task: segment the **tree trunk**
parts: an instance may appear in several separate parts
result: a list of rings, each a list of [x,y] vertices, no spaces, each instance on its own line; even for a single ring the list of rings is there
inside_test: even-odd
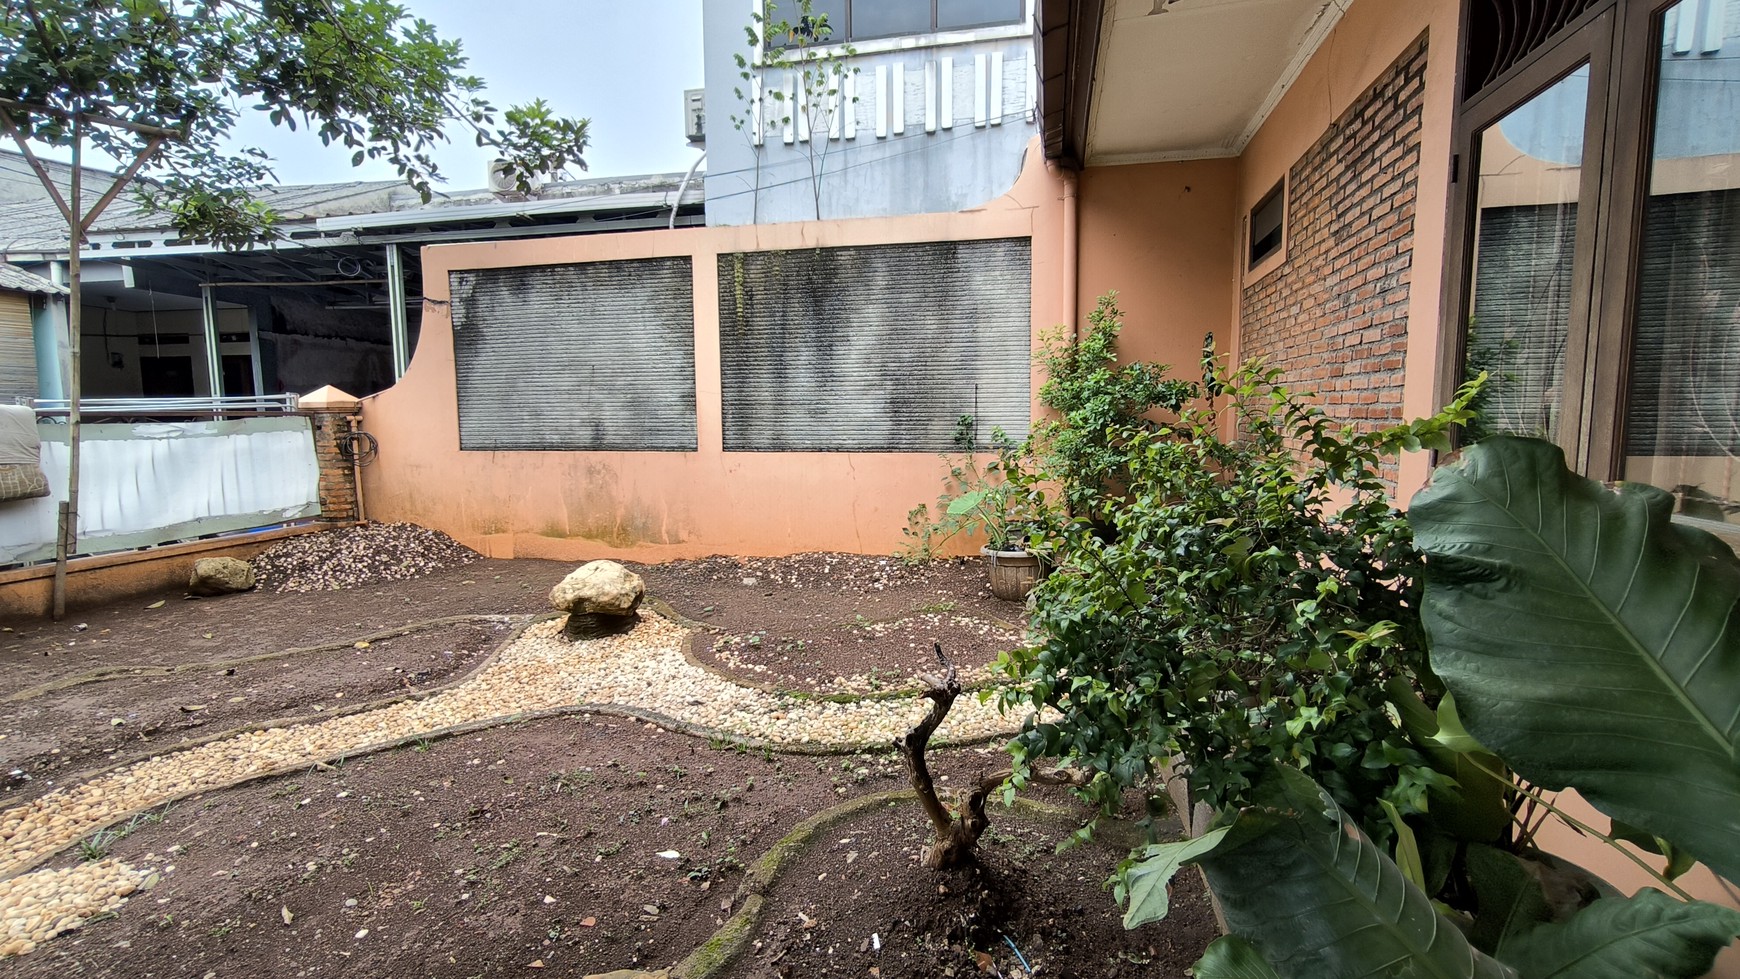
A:
[[[1012,769],[1004,769],[982,778],[975,787],[955,793],[953,810],[940,801],[925,758],[929,740],[961,692],[957,671],[938,644],[933,644],[938,660],[946,670],[941,677],[925,674],[919,677],[926,685],[924,696],[932,702],[928,714],[909,733],[894,739],[894,746],[901,752],[918,799],[936,834],[923,859],[924,866],[934,869],[948,869],[973,861],[977,843],[990,824],[984,808],[989,797],[1012,775]],[[1048,773],[1031,773],[1031,780],[1054,785],[1081,785],[1085,781],[1079,773],[1060,770]]]

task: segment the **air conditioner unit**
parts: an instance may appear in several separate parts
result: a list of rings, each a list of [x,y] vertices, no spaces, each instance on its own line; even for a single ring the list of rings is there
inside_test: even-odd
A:
[[[542,174],[533,174],[528,182],[528,190],[522,190],[507,160],[496,159],[489,164],[486,182],[486,187],[490,192],[499,196],[509,196],[530,194],[534,196],[545,182]]]
[[[688,143],[699,145],[705,145],[705,126],[704,89],[689,89],[684,92],[685,133]]]

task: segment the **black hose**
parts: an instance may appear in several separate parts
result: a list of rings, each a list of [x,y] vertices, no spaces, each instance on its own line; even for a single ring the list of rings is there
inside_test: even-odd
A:
[[[337,451],[346,461],[360,467],[370,465],[378,454],[378,442],[372,434],[362,431],[355,431],[338,435],[335,440]]]

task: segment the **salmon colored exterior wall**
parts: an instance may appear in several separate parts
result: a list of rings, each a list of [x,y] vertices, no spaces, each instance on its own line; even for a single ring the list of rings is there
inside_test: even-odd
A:
[[[1237,160],[1226,159],[1087,168],[1080,176],[1080,261],[1079,322],[1084,322],[1100,294],[1115,290],[1126,319],[1118,350],[1123,358],[1168,363],[1183,380],[1195,379],[1204,335],[1212,331],[1223,348],[1229,341],[1229,325],[1236,315],[1235,264],[1237,228],[1233,220],[1238,177]]]
[[[398,385],[364,402],[364,428],[379,440],[379,459],[364,471],[364,496],[371,520],[410,520],[443,531],[490,556],[578,560],[612,557],[657,561],[722,553],[770,556],[818,550],[893,554],[902,544],[907,512],[917,503],[934,503],[947,468],[936,453],[723,452],[716,254],[721,252],[1025,236],[1032,237],[1032,319],[1036,333],[1067,318],[1066,283],[1061,261],[1062,180],[1043,165],[1036,141],[1030,145],[1023,174],[1007,194],[981,209],[956,214],[643,232],[430,247],[423,250],[427,305],[421,335],[410,369]],[[446,301],[450,270],[586,262],[676,255],[693,255],[698,452],[463,452],[459,449],[454,350]]]

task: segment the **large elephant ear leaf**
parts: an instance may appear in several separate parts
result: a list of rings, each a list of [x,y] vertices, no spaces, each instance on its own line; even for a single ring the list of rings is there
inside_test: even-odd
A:
[[[1506,944],[1503,958],[1528,979],[1636,979],[1640,977],[1691,979],[1708,974],[1719,951],[1740,934],[1740,912],[1704,902],[1682,902],[1653,890],[1643,890],[1633,898],[1609,897],[1597,900],[1566,921],[1540,925]]]
[[[1437,470],[1430,486],[1415,497],[1409,514],[1418,545],[1428,555],[1423,617],[1430,638],[1432,667],[1450,689],[1470,733],[1532,783],[1552,790],[1572,786],[1605,814],[1669,840],[1730,879],[1740,880],[1740,558],[1712,535],[1671,521],[1671,496],[1649,487],[1628,485],[1616,492],[1569,472],[1557,447],[1536,440],[1495,438],[1470,447],[1459,462]]]
[[[1393,862],[1346,819],[1328,794],[1297,769],[1281,768],[1258,789],[1258,804],[1241,811],[1229,834],[1213,852],[1197,857],[1225,914],[1230,930],[1248,941],[1278,975],[1287,979],[1319,979],[1326,976],[1379,976],[1404,974],[1427,979],[1515,979],[1517,973],[1473,948],[1453,923],[1439,915],[1426,895],[1407,881]]]
[[[1208,946],[1203,955],[1192,967],[1192,972],[1196,979],[1280,979],[1279,975],[1250,944],[1237,936],[1228,935],[1218,938]]]

